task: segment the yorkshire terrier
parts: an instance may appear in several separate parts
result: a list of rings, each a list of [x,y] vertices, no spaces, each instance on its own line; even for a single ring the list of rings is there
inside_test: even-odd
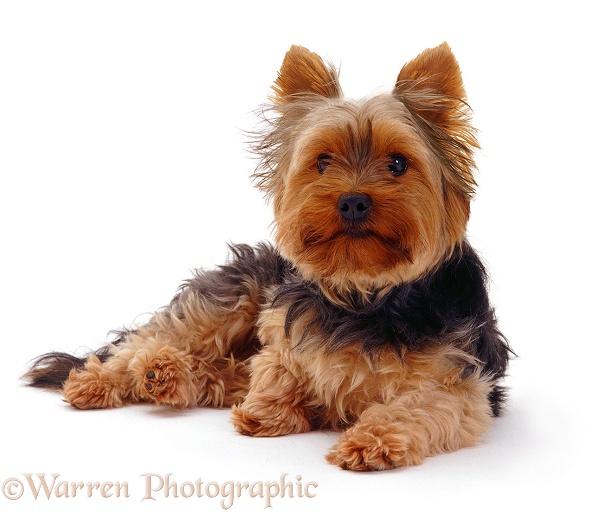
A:
[[[118,332],[114,341],[82,359],[65,353],[48,353],[36,359],[25,377],[33,387],[61,388],[65,401],[80,409],[116,407],[145,400],[181,408],[195,406],[232,407],[232,423],[240,433],[252,436],[276,436],[330,428],[343,432],[326,457],[329,462],[351,470],[378,470],[420,464],[425,457],[477,444],[500,410],[506,394],[499,382],[504,376],[511,351],[498,326],[488,299],[486,270],[465,236],[475,185],[473,156],[478,147],[458,63],[447,43],[425,51],[402,67],[392,92],[357,101],[343,98],[336,69],[305,48],[293,45],[284,58],[265,115],[267,128],[254,136],[253,147],[261,159],[253,178],[274,206],[276,245],[232,245],[230,261],[214,270],[198,271],[180,287],[172,302],[140,327]]]

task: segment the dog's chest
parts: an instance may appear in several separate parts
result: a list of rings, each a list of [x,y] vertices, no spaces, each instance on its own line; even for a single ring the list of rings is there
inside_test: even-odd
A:
[[[293,356],[296,362],[301,368],[310,394],[316,397],[316,402],[327,404],[327,415],[352,422],[365,408],[374,403],[390,403],[400,396],[418,390],[440,388],[446,389],[459,384],[462,380],[463,352],[451,347],[444,347],[415,352],[406,351],[401,358],[393,349],[385,349],[375,354],[364,354],[360,352],[360,344],[355,345],[330,353],[307,351]]]

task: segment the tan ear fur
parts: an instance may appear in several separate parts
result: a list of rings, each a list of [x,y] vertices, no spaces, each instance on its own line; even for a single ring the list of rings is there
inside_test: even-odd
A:
[[[473,175],[474,167],[473,152],[479,147],[476,138],[476,131],[470,123],[470,109],[467,103],[459,65],[447,42],[425,51],[403,66],[398,76],[393,95],[402,102],[413,115],[416,124],[444,166],[446,183],[456,190],[466,202],[473,193],[476,184]]]
[[[425,89],[438,94],[459,100],[465,101],[466,97],[459,65],[448,44],[445,42],[437,47],[425,50],[414,59],[403,66],[397,78],[397,84],[406,81],[411,81],[414,88],[423,90]]]
[[[301,46],[293,45],[286,54],[277,78],[272,87],[275,94],[273,98],[274,103],[283,104],[291,102],[299,95],[314,94],[330,98],[336,98],[342,95],[336,70],[330,66],[326,66],[320,56]]]

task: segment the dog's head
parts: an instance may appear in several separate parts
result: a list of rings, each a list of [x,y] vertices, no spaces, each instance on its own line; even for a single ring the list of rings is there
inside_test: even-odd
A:
[[[261,158],[261,164],[256,172],[258,186],[272,198],[275,216],[275,237],[280,253],[295,266],[304,278],[317,282],[331,295],[342,295],[351,290],[367,295],[416,279],[433,269],[459,247],[465,233],[469,212],[469,203],[475,187],[473,153],[477,146],[474,130],[470,125],[459,65],[446,43],[427,50],[401,68],[393,91],[357,102],[343,98],[336,70],[325,64],[319,56],[299,46],[293,46],[286,55],[275,84],[267,130],[257,137],[255,148]]]

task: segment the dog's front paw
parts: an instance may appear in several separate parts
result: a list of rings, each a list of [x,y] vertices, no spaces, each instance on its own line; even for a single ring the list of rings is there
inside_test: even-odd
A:
[[[232,409],[232,422],[238,432],[242,434],[257,437],[272,437],[307,432],[311,430],[310,424],[301,410],[289,407],[284,409],[271,410],[269,414],[263,410],[260,415],[257,411],[251,412],[242,405],[240,406],[234,406]]]
[[[425,459],[418,442],[396,424],[385,424],[383,425],[356,425],[344,432],[338,442],[331,450],[325,459],[331,463],[346,469],[361,471],[375,471],[420,464]]]
[[[197,395],[193,381],[193,358],[188,354],[180,351],[173,347],[166,345],[155,351],[149,350],[140,350],[130,364],[129,368],[137,382],[138,393],[141,398],[178,407],[185,407],[196,404]]]

